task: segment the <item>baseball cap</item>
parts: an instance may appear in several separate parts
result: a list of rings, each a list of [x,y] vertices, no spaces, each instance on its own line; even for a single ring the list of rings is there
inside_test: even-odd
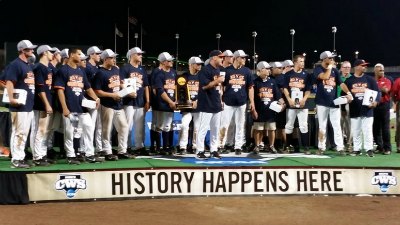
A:
[[[284,67],[282,63],[280,62],[272,62],[270,63],[269,63],[272,68],[280,68]]]
[[[61,51],[56,47],[53,47],[54,51],[54,53],[58,53],[58,55]]]
[[[235,58],[238,57],[247,57],[248,55],[242,50],[239,50],[235,51],[233,55]]]
[[[111,49],[107,49],[105,50],[101,53],[100,58],[104,60],[104,59],[108,58],[112,58],[117,56],[119,54],[114,53]]]
[[[265,68],[271,68],[270,64],[269,64],[265,61],[260,61],[257,65],[257,69],[260,70],[264,69]]]
[[[224,56],[227,57],[233,57],[233,54],[231,50],[225,50],[223,53]]]
[[[198,57],[191,57],[188,62],[190,64],[200,64],[205,63]]]
[[[335,57],[336,55],[329,51],[325,51],[320,54],[320,59],[323,60],[323,59]]]
[[[142,54],[146,52],[142,51],[139,47],[135,47],[129,50],[131,56],[131,54]]]
[[[40,55],[47,51],[55,52],[56,50],[56,49],[51,47],[48,45],[42,45],[38,47],[37,50],[37,54]]]
[[[20,41],[17,45],[17,50],[20,51],[26,49],[34,49],[38,46],[37,45],[33,45],[29,40],[24,40]]]
[[[294,66],[294,62],[293,64],[292,60],[286,60],[282,62],[282,65],[285,67],[290,66]]]
[[[375,68],[376,67],[380,67],[384,68],[384,65],[380,63],[378,63],[373,67]]]
[[[171,61],[175,59],[176,58],[174,58],[167,52],[163,52],[161,53],[160,53],[158,57],[158,61],[162,62],[167,61]]]
[[[104,52],[101,50],[96,46],[93,46],[91,47],[87,50],[87,55],[91,55],[96,53],[98,54]]]
[[[89,57],[87,56],[82,52],[80,55],[80,60],[85,60]]]
[[[361,59],[357,59],[356,61],[355,59],[354,65],[353,63],[354,67],[359,66],[364,66],[370,64],[365,61],[366,60]]]
[[[210,61],[210,58],[208,59],[204,62],[204,65],[208,65]]]
[[[222,52],[219,50],[212,50],[209,54],[209,58],[214,57],[212,56],[216,56],[223,57],[224,56]]]
[[[61,58],[69,58],[69,50],[70,49],[66,48],[64,49],[60,52]]]

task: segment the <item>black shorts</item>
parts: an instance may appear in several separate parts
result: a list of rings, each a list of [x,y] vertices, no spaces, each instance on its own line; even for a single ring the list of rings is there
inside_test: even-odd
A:
[[[279,129],[285,129],[286,121],[286,110],[283,110],[285,111],[276,114],[276,128]]]

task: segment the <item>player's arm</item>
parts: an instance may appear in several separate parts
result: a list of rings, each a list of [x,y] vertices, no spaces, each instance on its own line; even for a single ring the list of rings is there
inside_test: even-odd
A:
[[[39,92],[39,96],[45,107],[46,112],[49,113],[53,113],[53,110],[48,100],[45,92]]]
[[[294,102],[291,98],[289,92],[287,88],[283,88],[283,93],[287,100],[289,104],[289,106],[294,107],[295,103]]]
[[[57,92],[60,103],[62,107],[63,113],[64,116],[67,117],[69,116],[70,112],[67,106],[65,97],[64,90],[62,89],[57,89]]]
[[[305,104],[310,94],[310,91],[306,91],[303,98],[300,102],[300,107],[304,107]]]
[[[144,108],[146,113],[149,110],[150,106],[150,95],[149,86],[145,86],[144,89],[145,104]]]
[[[105,91],[96,89],[95,91],[94,89],[95,94],[99,97],[108,97],[114,99],[116,101],[120,101],[121,99],[121,98],[117,93],[117,92],[112,93],[106,92]]]
[[[88,95],[93,99],[96,101],[96,107],[98,108],[100,103],[100,99],[96,94],[92,88],[89,88],[85,90]]]
[[[174,102],[170,99],[165,91],[163,91],[162,95],[161,93],[161,98],[166,102],[167,102],[170,108],[174,110],[176,109],[176,105],[175,102]]]
[[[8,80],[6,82],[6,86],[10,102],[10,106],[11,105],[15,107],[19,106],[20,104],[16,99],[15,100],[13,96],[14,90],[14,83],[12,81]]]
[[[250,109],[251,111],[255,110],[254,95],[254,89],[252,85],[250,88],[249,86],[249,93]]]

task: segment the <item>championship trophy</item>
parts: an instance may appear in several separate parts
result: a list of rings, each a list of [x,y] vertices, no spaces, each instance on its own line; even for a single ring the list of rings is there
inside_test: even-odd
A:
[[[176,94],[176,98],[177,104],[176,102],[176,107],[178,110],[183,109],[191,109],[193,108],[193,104],[191,100],[188,86],[186,77],[182,75],[177,77]]]

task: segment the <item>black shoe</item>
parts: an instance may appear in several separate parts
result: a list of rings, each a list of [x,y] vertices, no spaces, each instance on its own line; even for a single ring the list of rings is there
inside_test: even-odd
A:
[[[139,155],[144,156],[149,156],[150,155],[149,151],[145,150],[147,149],[143,147],[144,148],[141,148],[137,150],[135,151],[137,151]]]
[[[272,144],[269,148],[271,153],[273,154],[277,154],[278,152],[274,146]]]
[[[91,163],[100,163],[105,161],[105,158],[103,157],[98,157],[94,155],[92,156],[90,156],[86,157],[86,162]]]
[[[349,155],[354,156],[361,156],[362,155],[361,151],[354,151]]]
[[[209,159],[205,156],[204,152],[201,152],[197,153],[197,159],[204,160],[206,160]]]
[[[118,153],[118,155],[117,155],[119,159],[135,159],[136,157],[135,156],[128,153]]]
[[[230,152],[230,148],[228,148],[228,146],[223,147],[225,148],[220,147],[218,148],[218,152],[220,152],[222,154],[229,154]]]
[[[209,158],[221,159],[222,158],[218,152],[219,151],[214,151],[210,153],[210,157]]]
[[[80,165],[81,164],[79,160],[75,157],[67,157],[67,163],[73,165]]]
[[[179,154],[180,155],[186,155],[187,153],[186,149],[180,149]]]
[[[50,159],[46,156],[45,156],[42,158],[48,162],[48,163],[52,164],[56,164],[58,162],[56,160]]]
[[[51,165],[46,159],[42,158],[43,159],[33,160],[33,162],[35,165],[36,166],[47,166]]]
[[[108,154],[105,156],[105,160],[108,161],[118,161],[118,156],[112,154]]]
[[[370,157],[374,157],[374,154],[372,150],[368,150],[367,152],[367,156]]]
[[[235,149],[235,155],[241,155],[242,150],[240,149]]]
[[[381,154],[386,155],[390,155],[391,154],[391,150],[386,150]]]
[[[85,154],[83,153],[78,153],[80,154],[76,154],[76,159],[81,162],[85,162],[86,160]]]
[[[12,160],[11,163],[11,168],[21,168],[28,169],[32,167],[24,160]]]

